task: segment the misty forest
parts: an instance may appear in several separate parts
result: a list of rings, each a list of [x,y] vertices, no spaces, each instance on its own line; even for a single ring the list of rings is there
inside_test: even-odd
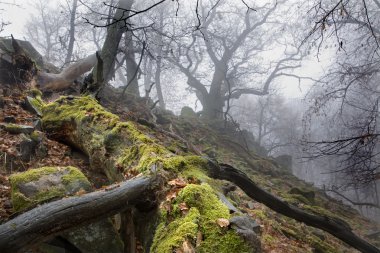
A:
[[[237,253],[244,252],[293,253],[380,252],[380,128],[377,124],[380,113],[380,0],[112,0],[99,1],[93,0],[0,0],[0,253],[196,253]]]

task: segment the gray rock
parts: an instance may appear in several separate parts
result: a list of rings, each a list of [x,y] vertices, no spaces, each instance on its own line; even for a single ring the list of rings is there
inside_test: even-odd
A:
[[[35,129],[36,130],[41,131],[42,129],[42,123],[40,119],[37,119],[33,121],[33,125]]]
[[[260,227],[258,223],[247,215],[243,215],[241,216],[237,216],[233,217],[228,221],[230,221],[230,225],[236,232],[239,235],[249,244],[251,245],[254,250],[254,252],[261,252],[261,245],[260,240],[257,234],[261,233],[260,232]]]
[[[106,252],[119,253],[124,253],[124,247],[122,242],[110,219],[103,219],[103,220],[95,222],[89,225],[83,226],[77,229],[69,231],[63,234],[63,237],[67,239],[70,243],[74,245],[83,253],[102,253]]]
[[[39,116],[42,116],[42,113],[38,107],[38,106],[35,105],[36,99],[29,96],[28,95],[25,99],[24,104],[23,103],[24,108],[30,112]]]
[[[238,228],[243,230],[252,231],[258,234],[260,234],[261,233],[260,228],[260,226],[255,220],[250,217],[246,215],[241,215],[243,216],[236,216],[231,218],[230,221],[231,226],[234,227]]]
[[[226,196],[220,193],[218,193],[219,198],[228,208],[231,214],[232,213],[239,213],[240,211],[225,197]]]
[[[25,199],[33,201],[32,203],[46,201],[55,197],[63,197],[66,195],[72,195],[81,190],[91,191],[91,186],[83,174],[78,169],[71,167],[62,167],[52,168],[46,167],[14,175],[12,180],[16,182],[20,181],[14,189],[12,186],[12,191],[17,191]],[[110,219],[101,219],[88,225],[81,226],[81,227],[69,230],[59,235],[55,239],[41,245],[38,252],[50,253],[71,252],[94,253],[102,253],[106,252],[119,253],[123,253],[124,247],[119,235],[115,229]],[[74,251],[66,250],[68,246],[78,250]],[[41,194],[46,194],[49,198],[41,198]],[[25,181],[25,178],[30,178],[30,181]],[[70,219],[70,217],[65,218]]]
[[[29,138],[23,138],[25,139],[21,141],[19,145],[19,149],[22,161],[23,161],[27,162],[31,160],[31,158],[35,155],[36,151],[36,146],[37,148],[38,143],[34,141]]]
[[[254,209],[254,202],[253,201],[249,201],[247,204],[248,208],[250,209]]]

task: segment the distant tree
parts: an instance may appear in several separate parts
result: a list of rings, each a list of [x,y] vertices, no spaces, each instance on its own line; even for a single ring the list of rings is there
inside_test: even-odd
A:
[[[362,1],[328,1],[324,2],[316,1],[314,6],[309,13],[313,17],[310,19],[314,24],[307,40],[311,40],[311,44],[316,46],[317,54],[321,53],[322,46],[336,48],[336,55],[334,64],[328,68],[328,72],[309,95],[313,102],[307,122],[314,122],[309,119],[315,115],[325,115],[329,117],[332,123],[332,127],[336,128],[332,135],[327,135],[319,139],[309,140],[311,157],[331,156],[339,161],[336,171],[343,172],[349,180],[349,184],[357,186],[364,186],[379,179],[380,171],[378,139],[379,135],[378,114],[379,93],[378,84],[380,79],[379,72],[379,37],[380,21],[378,13],[380,9],[379,1]]]
[[[293,155],[290,150],[293,146],[298,144],[302,131],[300,117],[301,119],[301,113],[296,105],[290,104],[283,96],[273,93],[252,99],[242,98],[242,102],[235,103],[232,112],[236,120],[240,123],[242,127],[252,132],[256,138],[256,141],[267,150],[270,155],[275,155],[286,154]]]
[[[299,62],[302,58],[302,54],[295,44],[288,43],[292,40],[284,35],[286,26],[277,16],[286,1],[279,1],[274,4],[268,3],[254,9],[248,8],[242,4],[231,5],[225,1],[215,1],[204,5],[200,2],[196,14],[196,23],[194,27],[195,31],[181,35],[177,32],[185,29],[178,29],[171,33],[171,43],[166,59],[174,65],[186,76],[188,85],[195,93],[203,107],[202,115],[209,119],[219,119],[223,117],[223,109],[226,102],[232,99],[238,99],[242,94],[266,95],[270,86],[279,76],[290,72],[299,66]],[[263,52],[276,45],[281,48],[278,53],[279,57],[274,58],[266,57]],[[281,43],[287,39],[287,46]]]
[[[65,55],[65,51],[62,46],[63,41],[62,40],[65,36],[67,29],[67,23],[63,15],[57,8],[52,6],[41,0],[39,0],[34,2],[33,6],[37,13],[31,16],[27,22],[25,28],[25,33],[26,37],[31,43],[37,47],[48,62],[57,63],[55,64],[63,65],[62,56]]]

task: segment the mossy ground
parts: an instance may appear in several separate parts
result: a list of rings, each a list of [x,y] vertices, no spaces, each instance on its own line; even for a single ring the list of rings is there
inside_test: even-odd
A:
[[[182,247],[183,242],[190,241],[195,248],[197,252],[224,252],[228,253],[241,252],[250,252],[252,251],[239,235],[233,230],[221,227],[216,223],[219,218],[230,219],[230,214],[228,208],[219,200],[214,191],[209,185],[204,183],[200,185],[194,184],[190,184],[181,190],[172,205],[172,210],[166,214],[162,216],[162,221],[157,229],[152,247],[152,252],[165,253],[171,252]],[[180,206],[185,204],[189,209],[187,213],[182,213]]]
[[[178,140],[162,145],[163,141],[157,141],[152,133],[132,122],[120,122],[118,117],[106,111],[91,98],[85,97],[67,99],[59,99],[54,103],[44,107],[43,126],[60,129],[60,124],[76,124],[80,132],[90,126],[93,130],[91,135],[84,131],[79,134],[84,143],[85,152],[93,159],[105,160],[116,154],[116,159],[106,164],[113,173],[125,173],[130,170],[134,170],[138,172],[149,173],[154,170],[164,169],[199,183],[209,180],[201,171],[208,166],[203,159],[192,155],[189,150],[176,154],[184,145],[178,144]],[[349,217],[351,225],[356,226],[355,221],[359,221],[354,214],[347,214],[339,207],[339,203],[331,203],[318,193],[316,189],[297,179],[288,173],[284,173],[271,161],[265,158],[260,158],[250,151],[244,150],[236,145],[232,145],[212,129],[196,121],[172,122],[177,125],[178,133],[201,150],[212,150],[218,160],[225,163],[231,163],[246,173],[262,187],[301,207],[311,208],[318,213],[325,213],[330,214],[337,210],[327,211],[333,206],[345,217]],[[188,240],[194,242],[194,230],[203,234],[204,238],[197,248],[200,252],[234,252],[235,246],[239,246],[240,253],[245,244],[231,231],[216,226],[213,214],[217,210],[218,218],[230,217],[228,213],[224,213],[225,208],[206,208],[210,202],[218,206],[218,199],[213,200],[212,188],[207,185],[187,185],[171,205],[173,209],[163,216],[163,221],[157,229],[155,241],[152,248],[156,252],[169,252],[177,247],[181,247],[181,242]],[[263,248],[281,244],[289,245],[290,251],[286,252],[311,252],[313,248],[324,248],[326,252],[333,252],[339,248],[346,249],[340,242],[330,236],[323,241],[311,234],[311,229],[299,224],[288,226],[289,220],[278,219],[276,214],[268,210],[246,210],[262,222],[265,227],[262,238]],[[286,194],[294,186],[299,188],[308,187],[317,193],[314,203],[299,194]],[[242,210],[245,202],[249,200],[242,192],[237,199],[236,203]],[[178,205],[183,202],[188,205],[190,211],[187,215],[178,211]],[[300,234],[306,234],[311,235],[303,240],[296,237]],[[207,182],[213,186],[218,186],[218,182]],[[179,235],[173,239],[170,233]],[[169,152],[166,146],[172,147]],[[195,195],[191,192],[200,192]],[[211,247],[217,247],[218,251]],[[229,247],[227,251],[225,245]]]

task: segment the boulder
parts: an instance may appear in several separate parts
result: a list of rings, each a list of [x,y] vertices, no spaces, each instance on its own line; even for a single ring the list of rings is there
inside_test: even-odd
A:
[[[44,167],[37,169],[31,169],[25,172],[15,174],[10,177],[12,201],[13,207],[15,211],[23,211],[41,203],[57,198],[61,198],[70,195],[74,195],[84,191],[91,191],[92,188],[90,183],[84,175],[79,169],[72,167]],[[119,235],[115,229],[110,219],[103,219],[93,223],[70,230],[58,236],[52,240],[41,245],[40,252],[49,253],[57,253],[61,252],[65,249],[73,248],[79,250],[72,252],[91,253],[101,253],[105,252],[122,253],[124,247]]]
[[[231,227],[236,230],[237,234],[238,234],[256,250],[253,252],[260,252],[261,247],[260,240],[258,236],[259,233],[260,235],[260,225],[254,220],[250,217],[246,215],[240,215],[242,216],[237,216],[230,218],[229,222]]]

